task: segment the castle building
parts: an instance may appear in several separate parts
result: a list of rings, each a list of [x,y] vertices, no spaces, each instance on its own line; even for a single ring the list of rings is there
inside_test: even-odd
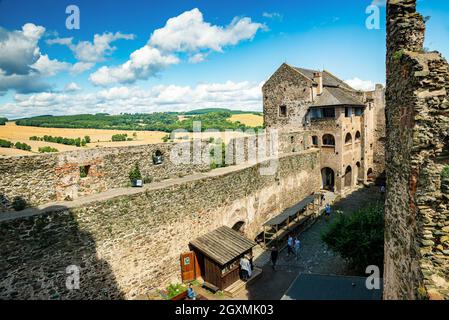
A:
[[[294,141],[294,134],[301,133],[303,138],[299,142],[302,146],[297,146],[291,151],[312,148],[320,148],[320,157],[322,188],[341,194],[346,194],[359,184],[367,183],[382,175],[384,171],[384,149],[383,144],[385,132],[385,124],[384,89],[382,85],[376,85],[375,90],[366,92],[356,90],[329,72],[297,68],[284,63],[278,69],[263,86],[263,100],[264,122],[267,129],[278,129],[282,136],[290,134],[292,145]]]

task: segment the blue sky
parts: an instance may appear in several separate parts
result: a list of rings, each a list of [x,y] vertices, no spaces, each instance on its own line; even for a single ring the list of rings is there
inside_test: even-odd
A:
[[[188,0],[140,1],[44,0],[38,1],[0,0],[0,46],[7,54],[0,60],[0,111],[0,115],[15,118],[43,114],[67,114],[105,112],[114,113],[131,112],[179,111],[205,107],[226,107],[234,109],[262,110],[260,87],[282,62],[302,67],[328,70],[357,87],[368,88],[375,83],[385,83],[385,6],[380,2],[380,30],[370,30],[365,27],[366,9],[374,0],[343,0],[292,1],[255,0],[235,1]],[[449,56],[449,0],[420,0],[419,9],[424,16],[431,16],[428,26],[426,46]],[[80,10],[80,30],[66,29],[66,6],[76,4]],[[166,23],[170,18],[173,23],[171,27]],[[98,43],[93,42],[96,35]]]

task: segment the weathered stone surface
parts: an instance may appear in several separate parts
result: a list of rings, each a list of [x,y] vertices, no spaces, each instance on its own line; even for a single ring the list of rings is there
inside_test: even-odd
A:
[[[248,237],[253,238],[260,232],[263,222],[320,189],[319,155],[317,150],[310,150],[280,157],[275,175],[260,175],[260,168],[270,164],[265,162],[251,166],[217,169],[218,174],[207,174],[206,178],[195,180],[184,180],[167,187],[162,183],[160,188],[145,190],[133,195],[121,196],[108,200],[95,202],[71,209],[56,207],[51,211],[31,216],[0,222],[0,299],[129,299],[148,294],[153,288],[180,281],[179,255],[188,249],[188,243],[196,237],[223,225],[231,227],[238,222],[244,222],[243,230]],[[66,268],[70,265],[80,266],[80,290],[70,290],[66,289]]]
[[[22,197],[30,207],[53,201],[76,199],[81,196],[96,193],[110,189],[129,185],[129,173],[136,163],[139,165],[143,178],[150,181],[157,181],[209,170],[209,164],[197,163],[178,164],[171,161],[170,152],[177,145],[172,143],[163,143],[138,146],[80,150],[62,153],[28,156],[0,157],[0,173],[2,177],[0,181],[0,212],[11,210],[14,197]],[[160,165],[154,165],[152,158],[158,149],[166,160]],[[80,166],[89,166],[88,175],[84,178],[80,177]]]
[[[448,165],[449,140],[448,135],[449,128],[447,103],[449,88],[449,67],[445,59],[437,52],[425,53],[423,48],[425,28],[423,18],[416,11],[416,0],[389,0],[387,7],[387,77],[386,104],[387,132],[386,155],[387,189],[385,220],[385,250],[384,299],[416,299],[429,298],[433,299],[448,298],[449,261],[443,253],[448,250],[446,231],[449,220],[449,208],[448,197],[442,196],[445,191],[445,184],[441,178],[442,169]]]

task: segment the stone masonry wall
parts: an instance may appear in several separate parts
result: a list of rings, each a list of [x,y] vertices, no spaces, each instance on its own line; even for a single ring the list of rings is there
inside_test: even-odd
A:
[[[194,164],[191,160],[189,164],[178,164],[171,162],[170,153],[175,144],[171,143],[162,143],[137,146],[79,150],[61,153],[30,156],[23,156],[5,157],[0,159],[0,212],[11,210],[14,198],[19,197],[25,200],[29,206],[35,206],[49,202],[75,199],[81,196],[101,192],[113,188],[128,186],[130,182],[128,174],[137,162],[143,177],[147,181],[155,181],[187,175],[195,172],[208,171],[208,164]],[[164,157],[163,165],[155,165],[152,158],[158,149]],[[80,166],[89,166],[88,176],[84,178],[80,177]],[[188,143],[184,146],[188,149],[192,145]],[[183,145],[177,144],[178,148],[183,149]]]
[[[449,102],[448,98],[449,82],[449,68],[445,59],[438,52],[424,52],[423,47],[425,27],[422,16],[416,13],[416,0],[389,0],[387,8],[387,70],[386,115],[387,123],[386,160],[387,190],[385,220],[385,250],[384,299],[449,299],[449,190],[445,182],[441,179],[443,168],[449,164],[448,155]]]
[[[305,115],[308,109],[307,105],[311,103],[312,97],[312,84],[310,80],[301,75],[291,67],[284,63],[270,78],[263,86],[263,99],[264,123],[267,128],[274,127],[285,129],[290,129],[297,130],[302,128]],[[286,106],[287,110],[287,116],[283,117],[279,115],[279,106]]]
[[[318,150],[310,150],[280,157],[276,175],[260,175],[260,167],[267,164],[217,169],[198,179],[181,178],[169,185],[163,183],[145,189],[134,195],[118,196],[108,201],[99,201],[74,208],[55,207],[32,216],[0,220],[0,295],[0,299],[109,299],[132,298],[140,294],[146,294],[156,287],[180,281],[179,255],[188,249],[189,241],[222,225],[233,226],[236,222],[243,221],[245,234],[252,239],[260,232],[262,223],[320,188],[320,175]],[[70,265],[80,266],[80,290],[66,290],[66,268]]]

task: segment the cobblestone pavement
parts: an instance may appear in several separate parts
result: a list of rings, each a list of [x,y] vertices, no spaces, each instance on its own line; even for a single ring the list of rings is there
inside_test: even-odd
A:
[[[324,218],[320,218],[312,225],[305,230],[299,230],[299,236],[302,246],[301,252],[297,259],[294,256],[288,257],[285,249],[280,252],[276,271],[273,271],[269,260],[269,252],[267,251],[262,254],[255,260],[255,265],[263,268],[263,273],[261,277],[248,287],[247,291],[242,293],[238,298],[243,299],[280,299],[293,281],[299,273],[329,274],[338,275],[355,275],[348,267],[347,263],[337,254],[328,249],[321,239],[321,235],[335,217],[336,214],[332,214],[330,220],[326,221]],[[342,210],[345,214],[349,214],[368,203],[372,203],[380,201],[379,190],[374,186],[370,188],[362,188],[334,203],[332,207],[332,213],[337,209]]]

